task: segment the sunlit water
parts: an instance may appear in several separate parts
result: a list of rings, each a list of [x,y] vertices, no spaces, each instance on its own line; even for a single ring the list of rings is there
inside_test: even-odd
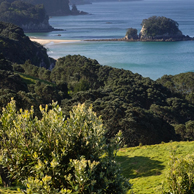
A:
[[[131,27],[136,28],[140,31],[142,20],[154,15],[168,17],[178,22],[180,30],[186,35],[194,37],[194,0],[145,0],[144,1],[118,2],[102,2],[78,6],[78,9],[91,13],[91,15],[55,17],[50,18],[50,23],[53,27],[66,30],[64,31],[56,31],[48,33],[32,33],[27,35],[38,37],[37,38],[53,39],[82,40],[81,42],[54,44],[51,43],[46,45],[48,49],[48,53],[51,57],[56,58],[62,57],[68,55],[80,54],[93,59],[97,59],[100,64],[130,70],[135,73],[138,73],[146,77],[156,79],[165,74],[177,74],[183,72],[194,71],[194,41],[170,42],[99,42],[83,41],[89,39],[118,38],[124,37],[127,29]]]

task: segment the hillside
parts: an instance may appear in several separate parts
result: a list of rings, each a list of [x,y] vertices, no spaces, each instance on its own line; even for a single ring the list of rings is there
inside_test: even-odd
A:
[[[148,78],[144,78],[138,74],[134,74],[130,71],[118,69],[100,65],[96,60],[92,60],[78,55],[72,56],[70,55],[59,59],[51,73],[50,77],[52,81],[56,81],[67,82],[70,91],[72,91],[72,99],[62,101],[62,106],[66,113],[78,102],[89,104],[93,104],[93,109],[99,115],[101,115],[108,130],[106,136],[111,137],[116,134],[120,130],[124,131],[125,143],[129,146],[139,145],[139,143],[146,144],[152,144],[159,143],[162,141],[179,140],[181,139],[180,134],[175,133],[174,127],[194,119],[194,105],[178,93],[172,91],[160,84]]]
[[[130,182],[134,185],[132,189],[135,194],[158,194],[162,193],[162,188],[167,191],[166,179],[169,168],[168,164],[172,156],[172,152],[175,151],[175,157],[183,158],[189,154],[193,154],[194,142],[172,142],[170,143],[165,143],[148,146],[140,146],[132,148],[123,148],[118,152],[117,159],[121,166],[123,173],[124,177],[130,178]],[[127,193],[130,194],[130,192]]]
[[[46,49],[38,43],[30,41],[29,37],[25,35],[23,30],[17,26],[9,23],[0,22],[0,51],[4,56],[9,61],[21,64],[25,63],[26,60],[30,60],[32,64],[36,65],[37,66],[48,68],[52,68],[54,65],[54,60],[53,60],[48,57]]]
[[[51,82],[48,78],[50,71],[42,67],[42,68],[37,67],[27,62],[21,66],[16,64],[13,64],[5,59],[3,55],[0,55],[0,106],[2,111],[2,107],[9,102],[12,97],[17,101],[17,107],[19,108],[28,109],[32,106],[34,106],[35,112],[38,116],[39,114],[38,108],[40,104],[47,104],[53,101],[52,100],[60,102],[63,99],[69,97],[67,93],[67,84],[59,82],[55,84]],[[35,73],[36,71],[37,77],[35,77],[25,74],[25,70],[27,73],[29,70]],[[1,64],[5,64],[3,67]],[[5,66],[8,68],[5,70]]]
[[[1,0],[0,3],[0,21],[12,23],[16,25],[21,27],[26,32],[48,32],[54,30],[54,28],[50,26],[48,20],[49,20],[48,16],[45,11],[43,5],[33,5],[23,1],[17,0],[11,2]]]
[[[59,93],[54,94],[51,87],[44,89],[38,83],[34,85],[40,89],[36,89],[28,88],[29,92],[33,92],[42,97],[36,102],[42,104],[48,103],[54,100],[58,100],[67,116],[70,109],[78,103],[85,103],[89,106],[91,104],[93,105],[93,109],[98,115],[102,115],[103,120],[107,130],[106,136],[109,138],[115,135],[119,130],[123,131],[125,144],[129,146],[136,146],[140,144],[146,145],[159,143],[163,141],[168,142],[171,140],[193,140],[194,136],[192,132],[194,119],[194,107],[192,99],[188,100],[186,96],[176,91],[170,90],[159,82],[154,81],[148,78],[144,78],[138,74],[134,74],[130,71],[104,66],[102,66],[95,60],[88,59],[85,57],[77,55],[73,56],[69,55],[58,60],[52,71],[42,69],[34,66],[27,62],[23,65],[14,65],[14,71],[18,71],[30,76],[34,77],[54,83],[59,84],[62,92],[67,93],[67,88],[71,97],[66,98]],[[4,87],[8,84],[7,82]]]

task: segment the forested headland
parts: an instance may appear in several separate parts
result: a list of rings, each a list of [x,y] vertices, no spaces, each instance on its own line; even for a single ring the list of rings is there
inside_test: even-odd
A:
[[[80,12],[74,4],[71,9],[68,0],[61,1],[57,0],[52,0],[46,1],[42,0],[35,1],[37,0],[0,0],[0,21],[7,22],[14,24],[20,27],[26,32],[47,32],[55,30],[63,30],[61,29],[54,29],[49,23],[49,16],[62,15],[79,15],[88,14],[85,12],[81,11]]]
[[[49,25],[49,18],[47,14],[43,5],[41,4],[37,5],[33,5],[27,2],[24,2],[19,0],[9,1],[1,0],[0,3],[0,21],[7,22],[14,24],[21,27],[26,32],[48,32],[54,30],[54,28]]]

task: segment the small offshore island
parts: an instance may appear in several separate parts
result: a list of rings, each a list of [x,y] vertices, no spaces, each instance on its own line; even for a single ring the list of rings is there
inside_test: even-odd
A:
[[[153,16],[151,17],[143,20],[141,24],[142,28],[139,34],[137,33],[137,29],[131,28],[128,29],[126,33],[125,37],[117,39],[101,39],[85,40],[88,41],[127,41],[132,42],[136,41],[153,42],[160,42],[167,41],[165,42],[178,41],[183,41],[194,40],[192,37],[183,35],[179,28],[178,29],[179,24],[175,21],[169,18],[167,18],[163,16]]]

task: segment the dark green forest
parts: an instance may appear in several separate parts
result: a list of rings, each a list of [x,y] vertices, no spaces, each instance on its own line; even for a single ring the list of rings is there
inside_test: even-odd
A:
[[[25,2],[18,0],[10,1],[0,0],[0,21],[12,23],[21,27],[26,31],[51,31],[54,29],[49,25],[48,20],[48,15],[47,15],[44,7],[43,4],[35,5],[33,5],[27,2]]]
[[[141,25],[146,29],[145,32],[147,36],[151,36],[162,35],[166,34],[167,35],[175,35],[179,33],[181,33],[178,27],[180,25],[177,22],[169,18],[167,18],[163,16],[162,17],[158,16],[153,16],[151,17],[143,20]]]
[[[40,67],[50,68],[54,63],[54,59],[50,59],[47,54],[47,50],[42,46],[39,43],[30,41],[29,37],[25,35],[23,30],[17,26],[13,25],[14,24],[8,23],[0,22],[0,51],[6,58],[8,60],[15,63],[21,64],[25,63],[26,60],[30,60],[30,61],[33,65],[42,66]]]
[[[1,23],[0,38],[0,46],[2,54],[0,56],[0,107],[4,106],[9,102],[12,96],[16,100],[18,108],[29,109],[33,104],[36,115],[39,115],[38,105],[51,103],[53,100],[58,102],[67,116],[73,105],[80,103],[84,103],[88,106],[92,105],[94,110],[99,117],[100,114],[107,129],[106,134],[108,138],[113,137],[119,130],[123,131],[125,144],[129,146],[135,146],[141,144],[152,144],[171,141],[170,140],[194,140],[194,118],[193,73],[186,73],[173,76],[164,76],[158,80],[154,81],[149,78],[145,78],[138,74],[135,74],[130,71],[100,65],[97,60],[78,55],[71,56],[71,55],[58,59],[54,68],[50,72],[49,66],[41,67],[37,58],[33,61],[31,50],[21,50],[20,44],[27,47],[31,45],[34,51],[39,53],[39,59],[44,59],[49,60],[45,49],[40,45],[30,41],[20,28],[10,24]],[[10,49],[13,49],[12,55],[16,57],[10,57],[9,53]],[[13,55],[19,49],[21,57],[17,54]]]
[[[72,9],[69,5],[69,0],[21,0],[35,5],[43,4],[45,8],[48,15],[51,16],[72,15],[87,14],[86,12],[82,11],[80,11],[76,9],[76,11],[75,11],[72,6]],[[74,5],[73,3],[72,5]]]
[[[49,16],[60,15],[71,15],[71,11],[69,5],[69,0],[22,0],[36,5],[39,4],[43,4],[45,7],[46,11]]]

